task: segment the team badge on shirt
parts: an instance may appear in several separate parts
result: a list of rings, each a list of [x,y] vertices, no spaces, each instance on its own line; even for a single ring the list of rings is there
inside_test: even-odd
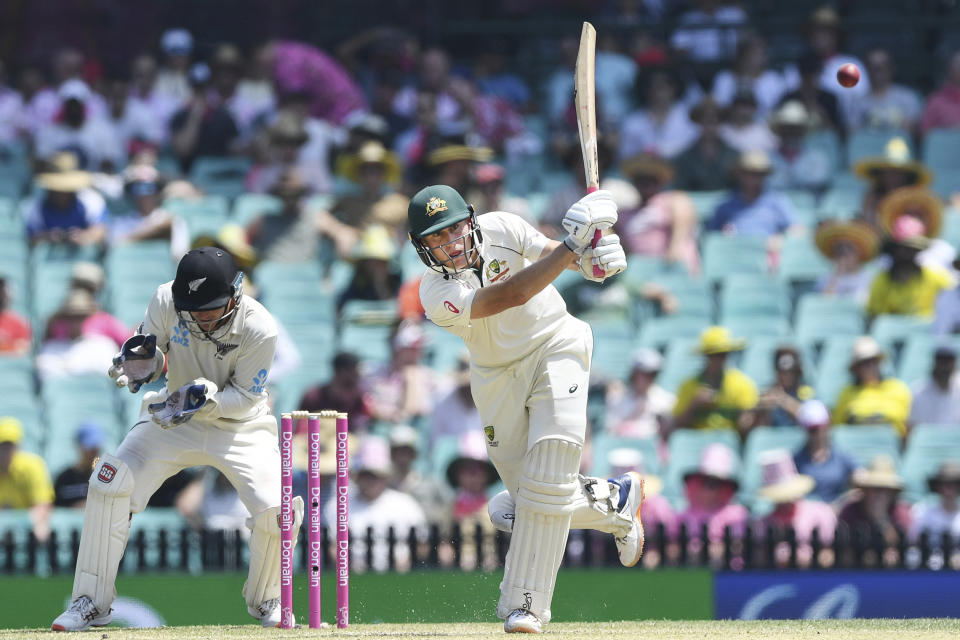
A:
[[[426,203],[426,212],[429,217],[443,211],[448,210],[447,204],[445,200],[434,196]]]
[[[492,283],[497,281],[505,276],[509,271],[509,267],[506,260],[494,259],[486,264],[486,275],[488,280]]]
[[[484,432],[489,446],[494,447],[498,446],[499,442],[495,440],[495,430],[494,426],[490,425],[484,427]]]

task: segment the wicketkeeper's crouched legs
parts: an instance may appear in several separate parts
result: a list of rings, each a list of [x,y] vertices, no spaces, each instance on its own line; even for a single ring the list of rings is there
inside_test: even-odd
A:
[[[119,566],[129,535],[131,511],[131,498],[135,485],[133,473],[124,461],[110,454],[104,454],[90,477],[75,575],[72,600],[84,595],[90,597],[95,607],[102,613],[108,612],[116,595],[115,582]]]
[[[567,439],[548,437],[536,442],[525,455],[517,496],[512,538],[507,556],[497,615],[505,619],[514,609],[522,609],[534,614],[544,622],[549,622],[551,615],[550,607],[557,575],[563,556],[570,527],[572,505],[578,490],[577,472],[583,447],[579,443]]]
[[[249,543],[250,549],[250,558],[248,576],[243,588],[243,595],[249,608],[255,608],[265,601],[280,597],[281,585],[280,561],[283,550],[281,544],[281,532],[279,520],[280,507],[271,507],[248,519],[246,524],[252,531]],[[304,512],[304,504],[301,497],[297,496],[292,499],[294,513],[293,532],[293,548],[286,551],[293,554]]]

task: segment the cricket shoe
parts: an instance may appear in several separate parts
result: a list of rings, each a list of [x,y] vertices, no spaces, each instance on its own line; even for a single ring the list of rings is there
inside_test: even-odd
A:
[[[263,602],[255,608],[248,606],[248,611],[250,615],[260,620],[262,627],[278,627],[281,622],[281,604],[279,598],[273,598]]]
[[[91,627],[100,627],[108,625],[112,620],[112,609],[102,616],[88,596],[80,596],[73,601],[66,611],[56,618],[50,628],[55,631],[84,631]]]
[[[641,519],[641,510],[644,497],[644,481],[641,475],[634,471],[630,471],[608,481],[621,487],[617,511],[631,521],[631,530],[621,537],[615,537],[619,557],[623,566],[630,567],[636,565],[642,555],[644,543],[644,531]]]
[[[538,634],[542,633],[542,622],[536,615],[524,609],[515,609],[506,618],[504,624],[504,631],[507,633],[525,633]]]

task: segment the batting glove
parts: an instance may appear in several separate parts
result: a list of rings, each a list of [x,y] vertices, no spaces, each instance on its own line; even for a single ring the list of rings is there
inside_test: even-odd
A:
[[[591,244],[597,230],[603,230],[611,228],[616,222],[618,218],[616,205],[610,192],[605,190],[599,190],[585,196],[571,206],[563,218],[562,225],[569,235],[565,238],[564,243],[577,254],[581,254],[586,247]]]
[[[624,271],[627,267],[626,255],[619,238],[616,234],[609,234],[600,238],[595,248],[587,248],[581,256],[578,262],[579,270],[585,279],[596,282],[603,282],[606,278]],[[593,266],[598,266],[603,271],[603,275],[595,275]]]
[[[208,387],[210,383],[206,384],[196,381],[181,387],[172,393],[163,401],[148,405],[148,410],[155,422],[165,429],[175,427],[188,421],[206,405],[209,396],[217,391],[209,392]]]
[[[118,387],[128,387],[131,393],[137,393],[143,384],[149,383],[163,367],[163,354],[156,349],[157,337],[151,334],[139,334],[133,336],[124,342],[119,353],[114,357],[112,365],[108,371],[108,375],[113,379]]]

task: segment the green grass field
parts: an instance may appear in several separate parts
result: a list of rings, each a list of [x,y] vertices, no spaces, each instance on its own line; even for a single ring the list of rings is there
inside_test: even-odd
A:
[[[546,637],[556,640],[701,640],[708,638],[759,640],[771,639],[862,640],[880,640],[886,638],[909,638],[913,640],[955,639],[960,637],[960,619],[931,619],[897,620],[872,620],[768,621],[663,621],[596,623],[557,623],[548,626]],[[388,638],[392,640],[411,640],[492,638],[504,636],[501,624],[484,623],[480,624],[398,624],[355,625],[345,630],[330,629],[314,630],[304,628],[295,630],[261,629],[254,626],[204,626],[151,629],[128,629],[108,627],[80,634],[56,633],[38,629],[0,630],[0,639],[39,639],[96,638],[103,640],[243,640],[270,638]]]

